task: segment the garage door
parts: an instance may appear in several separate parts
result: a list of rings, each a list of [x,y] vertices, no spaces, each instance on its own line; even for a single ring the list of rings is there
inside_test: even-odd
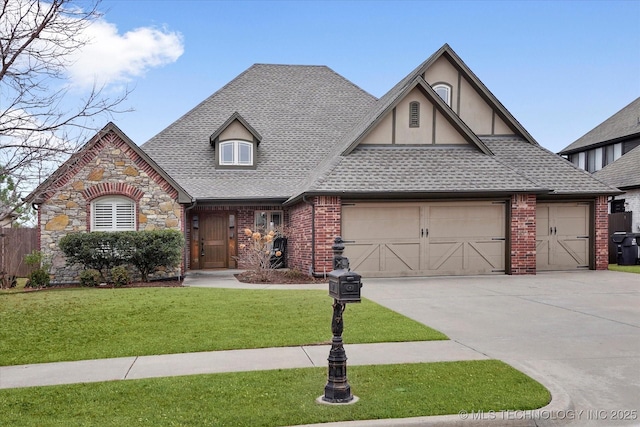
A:
[[[435,202],[431,203],[345,203],[342,208],[342,232],[345,243],[345,255],[349,258],[352,270],[369,277],[433,275],[467,275],[505,273],[505,202]]]
[[[589,259],[590,237],[589,229],[590,203],[538,203],[536,210],[536,249],[537,271],[544,271],[583,269],[589,268],[590,261]]]

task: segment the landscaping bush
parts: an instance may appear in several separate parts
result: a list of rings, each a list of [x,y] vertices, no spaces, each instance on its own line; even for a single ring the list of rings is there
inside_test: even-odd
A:
[[[184,239],[181,233],[176,230],[156,230],[152,231],[127,232],[132,234],[134,245],[129,263],[138,269],[141,274],[143,281],[148,281],[148,276],[160,267],[172,268],[180,264],[182,251],[184,244]]]
[[[131,281],[128,272],[126,268],[122,266],[118,266],[111,269],[110,273],[111,275],[111,281],[115,287],[122,287],[128,285]]]
[[[178,230],[154,230],[152,231],[98,232],[84,233],[74,233],[64,236],[60,241],[59,246],[65,255],[69,264],[81,263],[85,268],[99,270],[103,280],[114,267],[126,265],[131,265],[138,269],[143,281],[148,281],[148,276],[161,267],[173,268],[180,263],[184,238]]]
[[[98,286],[101,280],[101,274],[98,270],[92,269],[88,269],[80,272],[80,282],[82,286],[90,287],[94,287]]]
[[[244,235],[246,243],[239,244],[240,251],[240,255],[236,258],[243,267],[253,270],[256,278],[261,282],[270,282],[275,268],[272,262],[272,256],[278,257],[282,256],[282,252],[273,248],[273,242],[278,237],[286,237],[286,231],[281,227],[277,229],[265,232],[254,231],[248,228],[244,228]]]
[[[6,272],[0,272],[0,289],[6,289],[13,288],[17,286],[17,277],[14,275],[7,274]]]
[[[37,288],[50,286],[50,277],[49,272],[51,265],[46,259],[41,252],[33,250],[33,252],[25,256],[25,263],[34,269],[28,274],[28,280],[25,287],[32,287]]]
[[[103,279],[106,279],[106,273],[114,267],[126,263],[130,257],[128,241],[120,233],[106,232],[92,232],[90,233],[72,233],[65,236],[59,241],[59,246],[67,258],[67,264],[73,264],[78,263],[89,269],[98,270],[101,274]]]

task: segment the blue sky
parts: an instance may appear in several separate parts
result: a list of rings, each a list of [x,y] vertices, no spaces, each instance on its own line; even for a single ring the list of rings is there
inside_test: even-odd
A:
[[[100,60],[115,63],[131,62],[126,45],[146,28],[164,36],[163,41],[148,48],[147,54],[155,49],[160,58],[148,59],[147,65],[108,81],[112,91],[124,83],[134,90],[125,104],[135,112],[115,116],[113,120],[134,142],[141,144],[177,119],[254,63],[326,65],[378,98],[445,43],[449,44],[475,73],[542,146],[557,152],[638,97],[640,91],[640,1],[493,1],[283,1],[205,1],[102,0],[100,8],[104,13],[103,19],[123,42],[119,52]]]

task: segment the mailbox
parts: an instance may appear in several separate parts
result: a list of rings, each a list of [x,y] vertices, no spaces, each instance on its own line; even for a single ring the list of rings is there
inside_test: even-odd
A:
[[[361,302],[361,286],[362,288],[361,277],[359,274],[344,269],[332,270],[328,275],[329,279],[329,296],[343,303],[356,302]]]

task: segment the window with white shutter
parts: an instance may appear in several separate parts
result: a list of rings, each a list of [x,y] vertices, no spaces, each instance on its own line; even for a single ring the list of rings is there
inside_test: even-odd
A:
[[[136,231],[136,219],[135,204],[130,198],[109,196],[97,199],[92,203],[91,216],[92,224],[91,231]]]

